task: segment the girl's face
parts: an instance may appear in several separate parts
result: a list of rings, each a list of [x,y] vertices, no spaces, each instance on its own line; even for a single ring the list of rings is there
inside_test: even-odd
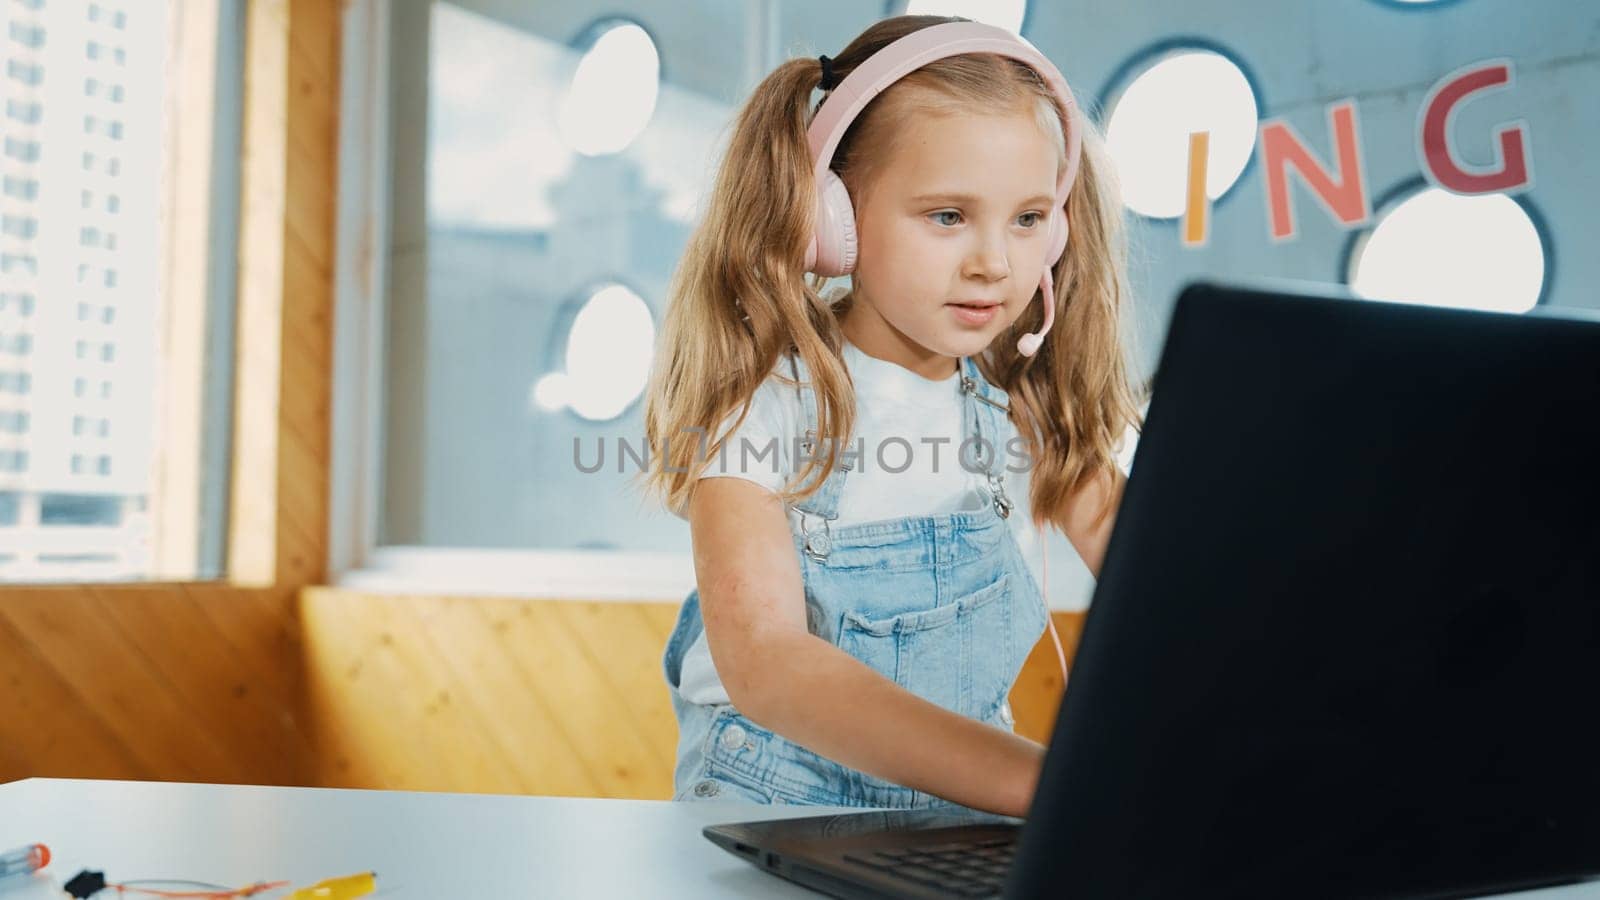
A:
[[[1019,112],[1008,115],[980,116],[916,115],[909,127],[891,141],[890,157],[877,167],[861,198],[853,198],[857,216],[859,258],[853,280],[855,301],[842,326],[847,336],[868,355],[897,363],[929,379],[943,378],[955,372],[954,358],[979,354],[1023,312],[1039,285],[1047,249],[1047,220],[1056,179],[1059,153],[1031,115]]]

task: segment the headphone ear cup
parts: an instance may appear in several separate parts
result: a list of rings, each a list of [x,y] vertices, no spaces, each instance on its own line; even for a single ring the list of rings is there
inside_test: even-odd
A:
[[[815,274],[829,277],[850,274],[854,269],[857,257],[857,240],[853,206],[845,185],[835,172],[826,169],[819,182],[815,232],[806,257],[806,269]]]

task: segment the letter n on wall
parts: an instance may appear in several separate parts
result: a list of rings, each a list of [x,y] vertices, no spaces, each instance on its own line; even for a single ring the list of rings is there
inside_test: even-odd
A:
[[[1360,227],[1368,222],[1371,212],[1365,181],[1355,102],[1347,98],[1329,105],[1327,115],[1334,139],[1338,164],[1336,172],[1331,175],[1290,124],[1281,119],[1268,120],[1260,126],[1260,141],[1267,181],[1267,200],[1271,235],[1274,242],[1292,240],[1298,232],[1288,181],[1290,165],[1331,216],[1345,229]]]

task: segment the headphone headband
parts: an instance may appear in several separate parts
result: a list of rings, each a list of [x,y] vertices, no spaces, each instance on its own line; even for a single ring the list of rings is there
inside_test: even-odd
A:
[[[1055,206],[1063,205],[1078,169],[1081,144],[1080,111],[1067,83],[1055,66],[1025,39],[1001,28],[977,22],[951,22],[928,27],[896,40],[855,68],[828,96],[808,127],[807,138],[818,183],[831,164],[832,156],[845,131],[862,109],[883,90],[909,73],[939,59],[970,53],[992,53],[1021,61],[1037,72],[1060,101],[1066,116],[1066,166],[1056,186]]]

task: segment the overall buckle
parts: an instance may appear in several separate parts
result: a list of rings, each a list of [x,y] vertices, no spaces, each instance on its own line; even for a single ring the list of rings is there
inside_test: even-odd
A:
[[[801,527],[804,551],[808,557],[816,561],[825,561],[831,549],[831,537],[830,520],[822,518],[822,531],[812,531],[808,514],[801,510]]]

